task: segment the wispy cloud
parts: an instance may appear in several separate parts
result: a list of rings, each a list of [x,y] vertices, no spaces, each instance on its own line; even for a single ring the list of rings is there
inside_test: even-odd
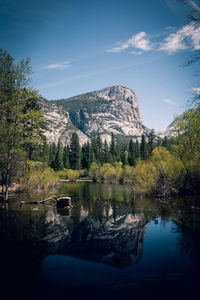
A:
[[[143,32],[139,32],[138,34],[134,35],[129,39],[126,42],[122,43],[120,42],[118,47],[115,47],[107,50],[106,52],[108,52],[115,53],[120,52],[132,47],[133,48],[138,49],[144,51],[148,51],[152,49],[152,45],[151,44],[148,36],[147,33]],[[138,55],[138,52],[135,52],[135,54],[133,50],[132,54]]]
[[[50,64],[42,68],[45,69],[49,69],[62,70],[66,69],[70,67],[69,63],[70,63],[69,61],[65,61],[63,62],[54,64]]]
[[[170,99],[166,98],[162,100],[164,101],[164,102],[171,105],[176,105],[176,103]]]
[[[142,55],[143,52],[141,51],[133,51],[131,52],[130,53],[130,54],[135,55]]]
[[[127,50],[132,50],[129,54],[137,55],[141,55],[145,51],[156,50],[165,52],[168,54],[173,54],[179,51],[188,49],[193,50],[200,50],[200,26],[191,21],[190,23],[177,30],[170,26],[166,28],[162,33],[154,34],[152,35],[142,31],[133,36],[124,43],[118,42],[119,46],[106,50],[106,52],[115,53],[121,52]],[[164,36],[162,40],[159,41],[158,38]]]
[[[167,52],[168,54],[172,54],[180,50],[184,50],[190,48],[194,49],[195,50],[200,50],[200,27],[198,26],[193,22],[190,23],[184,26],[176,32],[171,34],[166,37],[164,41],[160,43],[160,46],[158,50]]]

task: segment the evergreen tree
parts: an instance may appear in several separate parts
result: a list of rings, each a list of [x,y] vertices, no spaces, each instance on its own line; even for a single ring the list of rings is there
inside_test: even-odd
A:
[[[49,166],[53,168],[53,163],[55,159],[56,153],[56,144],[54,143],[50,145],[49,150]]]
[[[165,136],[162,142],[162,147],[165,147],[167,150],[169,147],[169,141],[167,137],[168,136]]]
[[[103,163],[103,145],[101,137],[99,133],[98,133],[96,142],[97,150],[96,160],[101,163]]]
[[[112,161],[112,157],[110,152],[109,149],[107,142],[107,140],[104,141],[103,150],[103,163],[111,163]]]
[[[132,139],[130,139],[129,146],[128,157],[128,161],[130,166],[134,166],[135,164],[136,159],[135,154],[135,145]]]
[[[138,141],[137,139],[135,146],[135,155],[136,161],[139,157],[140,159],[140,146]]]
[[[69,157],[69,146],[68,145],[64,147],[63,152],[63,164],[64,168],[69,169],[70,168]]]
[[[121,162],[121,154],[119,144],[116,144],[116,148],[115,161],[120,162]]]
[[[90,166],[92,162],[92,156],[91,147],[89,141],[87,143],[83,145],[82,150],[82,154],[81,165],[83,169],[89,169]]]
[[[125,165],[127,165],[129,164],[128,157],[128,151],[126,149],[123,153],[122,158],[123,167]]]
[[[145,160],[148,158],[148,154],[146,140],[144,135],[143,133],[141,141],[140,150],[141,157],[144,161]]]
[[[148,137],[148,152],[150,156],[155,146],[155,131],[152,129],[150,132],[149,136]]]
[[[79,140],[78,136],[76,132],[75,131],[72,135],[70,146],[70,165],[72,169],[77,170],[75,169],[80,169],[81,159],[81,150],[79,142]]]
[[[63,168],[63,157],[62,146],[60,142],[58,142],[56,153],[55,159],[53,163],[53,168],[57,171],[62,170]]]
[[[116,146],[114,134],[112,132],[111,137],[110,152],[111,153],[113,164],[116,159]]]

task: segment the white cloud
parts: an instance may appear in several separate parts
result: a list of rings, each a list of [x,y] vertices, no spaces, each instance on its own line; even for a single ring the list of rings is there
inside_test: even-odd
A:
[[[71,62],[67,61],[63,61],[65,62],[55,64],[51,64],[44,67],[43,69],[52,69],[63,70],[70,67],[69,63]]]
[[[196,94],[200,94],[200,87],[195,87],[197,88],[192,88],[192,91]]]
[[[152,49],[152,46],[149,39],[148,35],[144,32],[139,32],[138,34],[134,35],[129,39],[126,42],[122,43],[117,47],[112,48],[107,50],[107,52],[115,53],[123,51],[131,47],[144,51],[148,51]],[[132,54],[134,54],[133,52]]]
[[[164,102],[171,105],[176,105],[176,103],[170,99],[166,98],[162,100],[164,101]]]
[[[165,38],[164,42],[161,43],[160,46],[159,50],[167,52],[169,54],[175,53],[175,52],[189,48],[191,48],[195,50],[199,50],[200,48],[200,27],[195,25],[195,24],[196,23],[192,22],[184,26],[175,33],[171,33],[170,35]]]

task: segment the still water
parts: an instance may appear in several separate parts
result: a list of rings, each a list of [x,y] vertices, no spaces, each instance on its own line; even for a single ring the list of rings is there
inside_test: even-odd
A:
[[[1,274],[0,287],[1,299],[110,299],[154,299],[162,297],[162,299],[199,299],[200,291],[200,201],[196,199],[170,199],[167,203],[152,199],[136,199],[131,186],[85,183],[74,184],[64,183],[55,191],[58,196],[71,195],[73,208],[69,210],[26,204],[21,205],[21,200],[29,201],[28,196],[11,198],[8,205],[0,205],[0,240]],[[31,200],[38,198],[36,194]]]

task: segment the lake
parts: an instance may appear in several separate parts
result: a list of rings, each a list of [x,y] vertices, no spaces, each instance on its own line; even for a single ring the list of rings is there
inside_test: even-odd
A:
[[[144,299],[154,299],[158,298],[167,299],[199,299],[200,289],[200,200],[191,198],[179,199],[170,199],[166,202],[154,199],[136,198],[133,189],[130,185],[123,185],[97,184],[82,182],[84,183],[64,183],[57,188],[56,195],[69,195],[72,199],[73,208],[70,210],[26,204],[21,204],[21,201],[31,201],[27,195],[19,196],[10,199],[8,204],[0,204],[0,232],[1,278],[0,282],[2,299],[24,298],[29,299]],[[42,199],[43,195],[32,195],[31,199]]]

